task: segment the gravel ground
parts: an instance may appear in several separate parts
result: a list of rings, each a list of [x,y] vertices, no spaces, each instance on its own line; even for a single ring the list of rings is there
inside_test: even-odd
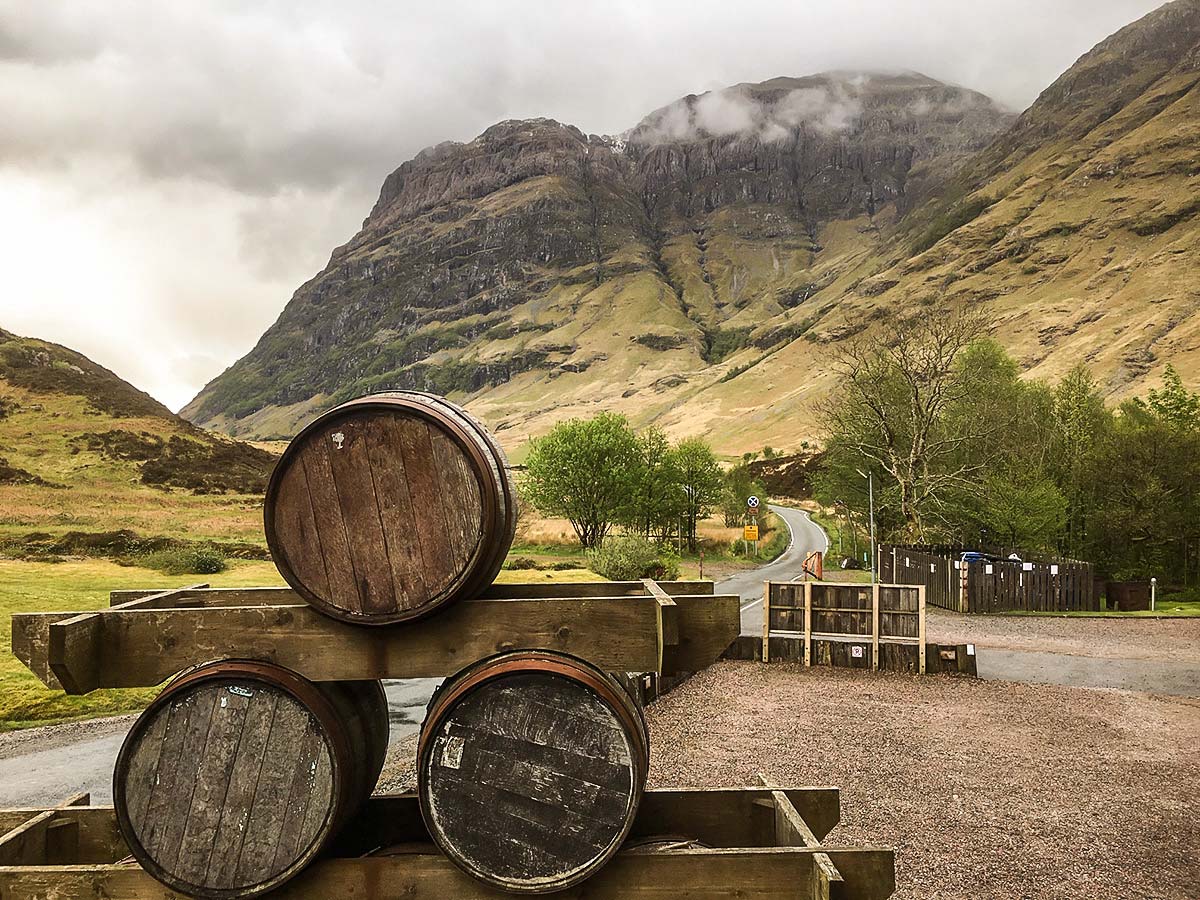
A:
[[[686,786],[752,785],[758,772],[787,785],[832,784],[842,788],[842,822],[828,838],[828,843],[896,847],[898,898],[1165,898],[1195,900],[1200,896],[1200,822],[1195,815],[1200,788],[1200,700],[1118,691],[980,681],[966,678],[909,676],[724,661],[689,680],[648,709],[653,742],[652,784]]]
[[[978,646],[1012,650],[1043,651],[1102,658],[1159,659],[1200,662],[1200,619],[1100,618],[1032,616],[969,616],[929,607],[927,634],[929,640],[944,643],[974,643]]]

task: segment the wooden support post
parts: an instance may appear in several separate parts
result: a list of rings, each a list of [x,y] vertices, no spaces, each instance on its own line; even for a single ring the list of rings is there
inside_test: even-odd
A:
[[[879,671],[880,606],[880,586],[877,582],[872,587],[872,671]]]
[[[664,652],[666,647],[678,645],[679,637],[678,609],[676,601],[669,595],[652,579],[642,579],[647,591],[656,601],[656,623],[658,664],[656,673],[660,678],[664,670]]]
[[[918,637],[919,671],[922,675],[926,674],[926,589],[923,585],[917,587],[918,593]]]
[[[763,637],[762,660],[765,663],[769,662],[770,615],[771,585],[771,581],[764,581],[763,608]]]
[[[60,853],[63,841],[67,839],[61,832],[51,837],[48,831],[63,809],[76,806],[86,806],[90,801],[90,794],[82,793],[70,798],[55,808],[38,813],[0,836],[0,866],[15,866],[40,865],[60,861],[61,857],[54,859]],[[65,827],[74,825],[74,842],[78,846],[78,823],[64,823]]]
[[[812,582],[804,582],[804,592],[805,609],[804,616],[804,639],[803,656],[804,664],[807,668],[811,666],[811,645],[812,623]]]

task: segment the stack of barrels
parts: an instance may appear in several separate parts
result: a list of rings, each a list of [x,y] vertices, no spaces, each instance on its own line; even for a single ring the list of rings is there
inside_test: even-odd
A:
[[[388,706],[380,681],[313,682],[267,661],[225,659],[198,666],[176,676],[137,720],[120,751],[114,775],[114,802],[120,827],[133,856],[157,879],[179,893],[216,900],[258,896],[288,881],[319,855],[369,798],[381,771],[388,743]],[[265,497],[265,535],[278,569],[299,596],[324,614],[362,626],[399,626],[479,594],[492,583],[511,544],[516,524],[515,495],[503,453],[486,429],[462,409],[437,396],[395,391],[352,400],[316,418],[295,437],[276,466]],[[545,893],[575,886],[595,872],[619,849],[631,827],[644,789],[650,744],[641,709],[622,680],[577,657],[537,649],[511,651],[476,662],[445,681],[432,698],[419,738],[417,758],[419,804],[431,839],[462,870],[490,885],[516,893]]]

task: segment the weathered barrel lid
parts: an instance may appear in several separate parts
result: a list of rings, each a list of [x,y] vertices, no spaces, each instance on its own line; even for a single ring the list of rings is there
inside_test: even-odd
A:
[[[514,497],[501,452],[482,426],[448,401],[420,392],[387,392],[351,400],[320,415],[299,432],[279,460],[268,485],[263,511],[267,544],[284,579],[313,607],[345,621],[385,624],[420,618],[455,598],[482,590],[493,578],[511,541],[514,524]]]
[[[179,675],[135,722],[119,753],[114,772],[113,795],[118,825],[132,853],[152,876],[175,891],[212,900],[253,897],[274,889],[298,873],[314,858],[337,825],[336,814],[350,790],[349,747],[329,700],[311,683],[281,667],[259,661],[231,660],[200,665]]]
[[[514,651],[474,665],[446,683],[432,701],[418,748],[418,778],[421,807],[430,835],[456,865],[482,881],[516,893],[547,893],[569,888],[595,873],[620,847],[632,824],[643,789],[648,759],[648,746],[641,714],[619,684],[584,661],[547,651]]]

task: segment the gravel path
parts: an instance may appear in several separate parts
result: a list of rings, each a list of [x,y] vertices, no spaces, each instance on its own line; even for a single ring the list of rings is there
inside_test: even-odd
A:
[[[893,846],[897,852],[898,898],[1164,898],[1194,900],[1200,896],[1200,822],[1195,815],[1200,776],[1195,754],[1200,742],[1200,700],[1119,691],[896,675],[725,661],[690,679],[647,710],[655,749],[650,777],[655,785],[750,785],[759,771],[784,784],[832,784],[842,787],[842,824],[829,836],[829,843]]]

